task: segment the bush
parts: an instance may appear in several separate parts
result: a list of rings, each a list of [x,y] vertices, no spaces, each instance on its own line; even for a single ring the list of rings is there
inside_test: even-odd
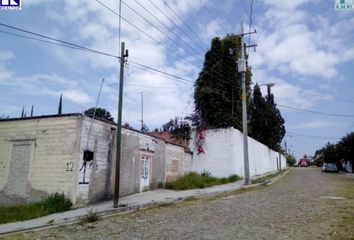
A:
[[[233,175],[227,178],[218,178],[214,177],[209,173],[204,171],[201,175],[195,172],[192,172],[187,174],[181,178],[175,181],[165,183],[165,187],[168,189],[179,190],[202,188],[210,187],[216,185],[224,184],[236,181],[242,178],[236,175]]]
[[[22,221],[31,219],[39,217],[58,212],[66,211],[70,209],[72,205],[71,201],[65,197],[64,193],[56,193],[49,196],[45,199],[39,202],[27,204],[28,205],[18,205],[14,206],[0,207],[0,224],[18,221]]]
[[[72,202],[68,199],[65,197],[64,193],[56,193],[46,197],[48,198],[43,201],[44,208],[47,210],[48,214],[56,213],[58,212],[62,212],[66,211],[70,209],[72,205]]]

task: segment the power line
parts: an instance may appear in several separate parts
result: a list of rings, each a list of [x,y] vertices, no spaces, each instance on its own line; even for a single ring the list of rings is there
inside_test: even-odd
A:
[[[290,133],[286,135],[290,136],[289,135],[289,134],[291,135],[296,135],[304,137],[313,138],[321,139],[325,139],[338,140],[342,138],[337,137],[333,137],[321,136],[309,135],[293,132],[288,132],[287,130],[287,133]]]
[[[190,51],[186,50],[181,44],[172,38],[167,34],[163,31],[161,30],[153,24],[153,23],[143,16],[129,5],[122,0],[122,3],[128,8],[140,17],[158,31],[171,41],[173,42],[185,51],[191,55],[193,55]],[[199,52],[195,52],[199,55],[201,54]]]
[[[251,28],[253,23],[253,17],[252,19],[253,15],[253,0],[251,0],[250,7],[249,22],[249,32],[251,32]],[[249,34],[249,44],[250,46],[251,38],[251,34]]]
[[[134,27],[139,31],[149,37],[155,41],[160,45],[164,46],[165,48],[169,50],[175,55],[179,57],[186,62],[192,65],[197,67],[197,66],[188,60],[184,58],[179,54],[175,51],[169,47],[164,44],[160,41],[148,34],[144,31],[120,15],[115,11],[111,8],[106,5],[99,0],[94,0],[97,2],[105,8],[115,14],[119,16],[125,21]],[[149,0],[157,9],[178,27],[180,27],[174,23],[173,20],[172,20],[155,4],[150,0]],[[215,73],[225,80],[226,80],[225,77],[213,70]],[[231,86],[233,86],[233,83],[227,83]],[[224,82],[226,83],[228,81]]]
[[[281,105],[279,104],[276,105],[283,108],[294,110],[297,111],[301,111],[310,113],[323,115],[339,117],[354,117],[354,115],[346,114],[341,114],[329,113],[317,111],[305,109],[293,107]]]
[[[194,84],[194,82],[188,79],[174,75],[175,74],[168,73],[164,71],[151,67],[138,63],[134,61],[130,61],[131,64],[134,64],[141,67],[158,73],[168,76],[172,77],[181,81],[185,83]]]
[[[82,46],[62,40],[37,33],[27,30],[9,25],[5,24],[0,22],[0,26],[1,26],[19,31],[24,32],[28,34],[37,36],[43,38],[51,40],[57,42],[62,43],[60,44],[71,46],[71,48],[80,49],[95,53],[108,56],[110,57],[119,58],[119,57],[114,55],[103,52],[93,49]],[[18,35],[19,38],[21,36],[24,37],[26,36]],[[14,35],[16,34],[11,34]],[[28,38],[30,37],[25,37]],[[36,39],[31,39],[34,40]]]
[[[37,38],[34,38],[27,36],[19,34],[3,31],[0,30],[0,33],[2,33],[13,36],[28,39],[46,43],[56,45],[73,49],[78,50],[87,51],[93,53],[101,54],[112,57],[116,58],[120,58],[117,56],[102,52],[75,44],[70,43],[59,39],[57,39],[33,32],[28,31],[23,29],[17,28],[13,28],[19,31],[27,31],[28,33],[29,34],[44,37],[42,38],[50,39],[57,42],[53,42]],[[130,63],[134,64],[141,67],[141,68],[160,73],[161,74],[168,76],[174,79],[178,79],[184,82],[185,83],[186,82],[190,84],[195,84],[192,80],[177,76],[173,74],[165,72],[161,70],[148,66],[142,64],[134,61],[130,61]],[[9,29],[13,27],[8,25]],[[61,42],[65,42],[66,44],[61,43]]]
[[[275,85],[274,88],[278,88],[290,90],[300,92],[302,92],[308,95],[317,96],[322,97],[322,98],[326,97],[324,94],[317,93],[312,91],[300,89],[295,89],[286,87],[278,86],[280,85]],[[328,98],[334,99],[335,100],[347,102],[354,103],[354,100],[352,99],[342,98],[330,96],[327,95]]]
[[[187,33],[170,18],[166,13],[162,11],[160,7],[159,7],[154,3],[150,0],[148,1],[163,15],[173,24],[190,39],[194,42],[202,49],[203,49],[200,44]],[[199,37],[192,29],[183,19],[183,18],[178,15],[166,2],[167,1],[163,1],[164,5],[187,27],[197,38],[208,47],[209,46],[205,43],[204,42],[204,40]],[[212,69],[212,71],[225,80],[227,79],[219,73]],[[226,69],[228,73],[232,73],[232,71],[230,71],[230,67],[226,68]],[[227,81],[224,83],[229,82],[230,86],[232,86],[235,84],[232,82]],[[211,52],[212,54],[213,55],[217,57],[215,53]],[[217,60],[215,57],[213,59]]]
[[[140,32],[147,36],[159,44],[167,49],[172,53],[180,58],[189,64],[197,67],[196,65],[187,59],[182,56],[177,52],[173,49],[168,46],[146,32],[134,24],[122,16],[114,10],[99,0],[95,0],[95,1],[108,10],[118,16],[136,29]]]
[[[143,8],[146,12],[162,25],[169,31],[177,38],[184,42],[184,43],[196,52],[198,52],[198,50],[197,50],[189,44],[180,36],[174,32],[169,30],[169,27],[162,21],[157,17],[150,11],[140,3],[136,0],[134,0],[137,4]],[[202,49],[202,50],[204,54],[204,49]]]

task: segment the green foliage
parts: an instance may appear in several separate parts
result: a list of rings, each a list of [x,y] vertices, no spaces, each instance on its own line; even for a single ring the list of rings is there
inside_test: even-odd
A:
[[[147,125],[145,124],[143,124],[140,131],[145,133],[149,132],[149,129]]]
[[[170,119],[170,121],[162,125],[161,131],[166,131],[171,132],[172,137],[178,140],[180,139],[183,140],[189,140],[190,138],[191,131],[191,127],[188,122],[179,117],[175,117],[175,119]]]
[[[56,193],[47,197],[47,198],[44,202],[43,200],[44,207],[47,211],[50,214],[58,212],[62,212],[66,211],[70,209],[72,205],[72,203],[69,198],[68,200],[65,196],[64,193]]]
[[[286,159],[288,166],[293,166],[296,162],[296,158],[294,156],[290,155],[286,155]]]
[[[338,167],[340,164],[341,160],[350,161],[354,164],[354,132],[352,132],[346,135],[347,136],[342,137],[340,141],[336,143],[330,143],[328,142],[323,148],[319,149],[315,152],[315,154],[316,162],[315,160],[316,165],[320,165],[322,162],[331,163],[336,163]]]
[[[238,58],[238,51],[234,51],[230,55],[230,49],[235,49],[240,47],[240,38],[237,36],[227,36],[224,38],[214,38],[212,41],[210,50],[206,53],[203,68],[195,84],[194,100],[195,106],[194,114],[190,118],[195,126],[206,128],[211,128],[228,127],[232,126],[241,130],[242,124],[241,84],[241,76],[237,73],[235,65]],[[251,79],[251,72],[249,68],[246,73],[247,89],[249,93]]]
[[[97,214],[97,213],[92,210],[94,209],[90,209],[87,214],[81,221],[81,223],[90,223],[99,221],[101,219]]]
[[[227,183],[234,182],[241,179],[238,175],[233,175],[227,178],[217,178],[210,175],[210,173],[205,172],[201,174],[199,174],[195,172],[192,172],[187,174],[181,178],[175,181],[169,182],[168,181],[165,185],[167,189],[180,190],[193,189],[200,188],[204,188]]]
[[[86,116],[93,117],[93,116],[95,112],[95,118],[102,119],[104,119],[111,122],[115,122],[114,121],[113,117],[112,117],[110,112],[103,108],[96,108],[96,112],[94,107],[92,107],[84,111],[84,113]]]
[[[250,120],[251,136],[269,147],[275,150],[280,150],[280,144],[285,134],[285,128],[284,124],[285,122],[281,114],[274,101],[274,95],[270,92],[270,88],[268,85],[268,95],[264,98],[261,93],[260,88],[256,83],[253,92],[253,96],[251,106],[250,116]]]
[[[25,205],[8,206],[4,207],[0,207],[0,224],[18,221],[22,221],[31,219],[43,216],[57,212],[61,212],[69,210],[71,208],[72,204],[70,200],[65,198],[64,194],[54,193],[56,194],[51,195],[44,200],[38,202]]]

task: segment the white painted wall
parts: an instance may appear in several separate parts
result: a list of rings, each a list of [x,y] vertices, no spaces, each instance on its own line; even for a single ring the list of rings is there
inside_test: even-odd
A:
[[[244,177],[244,164],[243,141],[243,133],[233,128],[226,128],[224,129],[215,129],[205,130],[205,141],[203,147],[205,153],[197,154],[196,147],[196,131],[192,131],[192,138],[190,142],[190,148],[193,152],[192,167],[192,171],[201,172],[206,171],[210,172],[213,176],[220,177],[226,177],[235,174]],[[279,153],[272,150],[263,144],[249,137],[248,139],[249,161],[250,176],[259,175],[278,170],[278,163]],[[286,161],[285,156],[281,155],[281,167],[282,169],[286,168]]]

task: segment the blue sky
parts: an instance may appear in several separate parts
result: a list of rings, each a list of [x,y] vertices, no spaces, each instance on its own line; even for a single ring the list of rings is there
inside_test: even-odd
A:
[[[335,0],[295,0],[289,1],[255,0],[253,4],[253,24],[258,33],[250,41],[258,44],[257,52],[251,51],[249,62],[253,69],[253,83],[277,83],[272,89],[277,103],[284,106],[338,114],[354,114],[354,81],[354,11],[338,11],[334,10]],[[106,79],[98,106],[108,109],[115,117],[117,113],[118,73],[119,61],[114,58],[10,36],[0,32],[0,115],[18,118],[24,105],[28,113],[34,104],[34,115],[56,114],[59,95],[63,92],[63,112],[81,112],[95,104],[102,78]],[[122,16],[163,44],[159,44],[123,21],[121,39],[129,50],[129,61],[133,61],[194,81],[201,69],[204,54],[212,38],[230,33],[239,33],[241,20],[245,22],[245,29],[248,30],[250,7],[250,0],[194,0],[166,0],[167,4],[177,13],[178,17],[160,0],[137,1],[153,14],[154,18],[133,0],[123,0]],[[93,0],[70,1],[66,0],[22,0],[22,11],[0,11],[0,22],[57,38],[118,56],[118,17]],[[126,69],[125,79],[123,119],[139,129],[141,116],[141,92],[144,92],[144,120],[150,129],[160,126],[175,116],[183,116],[193,111],[193,84],[168,78],[156,73],[138,68],[130,62]],[[291,151],[298,157],[304,154],[312,155],[316,149],[354,130],[354,117],[336,117],[297,111],[279,107],[286,122],[287,135],[285,139]],[[118,12],[118,0],[100,0]],[[128,5],[154,24],[156,29],[126,6]],[[152,3],[159,7],[174,23],[168,20]],[[0,26],[0,31],[18,32]],[[156,18],[163,22],[163,26]]]

